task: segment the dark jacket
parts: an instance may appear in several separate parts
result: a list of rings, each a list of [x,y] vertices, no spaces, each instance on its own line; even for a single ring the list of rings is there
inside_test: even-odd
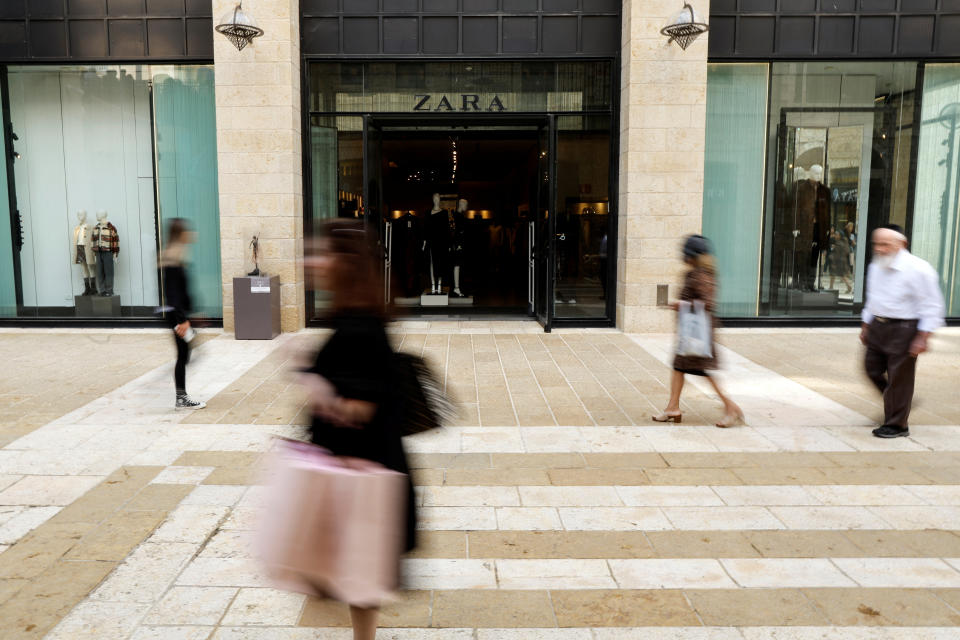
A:
[[[191,298],[189,291],[187,276],[185,269],[182,265],[164,265],[162,269],[163,289],[165,305],[173,308],[168,314],[168,318],[174,326],[186,321],[193,310]]]
[[[334,332],[317,354],[314,365],[306,371],[317,374],[328,380],[344,398],[369,402],[378,406],[373,419],[361,428],[341,427],[329,423],[321,417],[314,416],[311,426],[311,441],[337,455],[362,458],[376,462],[395,471],[409,475],[409,468],[401,440],[401,431],[398,417],[403,399],[397,391],[398,386],[395,382],[396,360],[387,335],[383,319],[373,315],[353,314],[341,314],[332,319]],[[415,542],[415,516],[413,486],[409,483],[407,510],[407,550],[413,549]]]

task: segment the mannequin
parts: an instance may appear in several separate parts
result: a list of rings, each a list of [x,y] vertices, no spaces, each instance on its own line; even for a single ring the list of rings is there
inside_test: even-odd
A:
[[[794,261],[793,274],[795,286],[807,291],[814,291],[821,248],[826,246],[829,223],[830,197],[829,190],[822,183],[824,172],[822,165],[816,164],[811,167],[806,179],[800,180],[795,184],[792,202],[792,220],[794,244]]]
[[[96,215],[98,221],[92,232],[91,239],[92,248],[96,258],[96,283],[99,294],[103,296],[112,296],[114,280],[114,260],[119,254],[119,237],[116,227],[108,221],[107,211],[99,210]]]
[[[468,200],[459,198],[456,211],[450,213],[449,219],[451,238],[450,252],[451,262],[453,266],[453,278],[454,286],[453,293],[454,297],[465,297],[460,288],[460,283],[461,267],[463,263],[464,256],[466,223],[466,217],[465,213],[468,208]]]
[[[818,279],[819,273],[820,257],[826,254],[829,247],[830,237],[831,198],[829,188],[823,184],[824,168],[818,164],[811,166],[810,179],[815,185],[817,190],[817,200],[816,217],[814,221],[814,240],[810,263],[810,278],[811,284],[815,284],[817,289],[821,288]]]
[[[426,217],[425,230],[425,237],[422,249],[427,252],[427,258],[429,263],[431,286],[431,294],[442,294],[442,281],[447,269],[447,261],[450,249],[450,227],[447,212],[440,207],[440,196],[437,192],[432,195],[433,207]]]
[[[74,264],[80,264],[84,282],[84,290],[82,295],[92,295],[96,293],[95,282],[95,269],[96,261],[92,245],[90,228],[87,222],[87,211],[80,210],[76,213],[78,222],[73,232]]]

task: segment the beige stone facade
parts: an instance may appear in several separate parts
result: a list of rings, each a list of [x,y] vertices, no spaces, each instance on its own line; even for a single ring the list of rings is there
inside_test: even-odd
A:
[[[668,17],[679,9],[676,0],[625,0],[623,4],[619,161],[619,220],[616,325],[629,332],[663,331],[670,327],[673,315],[656,305],[658,284],[669,284],[671,297],[677,294],[682,265],[678,259],[680,238],[701,228],[707,63],[707,36],[683,50],[658,33]],[[297,0],[260,0],[248,8],[267,33],[239,53],[225,38],[215,38],[216,79],[225,329],[233,329],[232,278],[248,271],[250,236],[260,233],[262,253],[261,269],[280,275],[282,291],[282,322],[285,332],[305,326],[303,266],[303,189],[301,147],[299,9]],[[214,16],[222,15],[232,4],[226,0],[214,0]],[[697,2],[698,13],[709,16],[709,2]]]
[[[234,328],[232,279],[247,273],[251,267],[249,242],[256,233],[260,238],[260,268],[267,273],[279,275],[281,284],[282,327],[285,332],[304,327],[303,228],[302,218],[303,202],[301,137],[299,23],[299,0],[259,0],[248,8],[266,34],[241,51],[219,35],[214,41],[215,50],[222,276],[224,328],[229,332]],[[213,0],[213,16],[219,17],[235,6],[232,0]]]
[[[667,18],[678,10],[678,3],[671,0],[624,0],[623,9],[621,80],[620,174],[617,288],[617,327],[630,332],[664,331],[671,327],[673,315],[657,305],[657,284],[669,284],[671,296],[677,293],[683,266],[678,259],[680,240],[686,234],[699,232],[701,225],[707,70],[707,36],[701,37],[684,51],[659,33]],[[709,15],[709,2],[701,0],[695,9],[702,15]]]

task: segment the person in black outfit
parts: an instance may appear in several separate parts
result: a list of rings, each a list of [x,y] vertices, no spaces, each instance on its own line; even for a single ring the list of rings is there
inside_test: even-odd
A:
[[[185,381],[186,369],[190,355],[190,342],[194,334],[188,315],[192,312],[192,305],[185,266],[185,261],[188,245],[194,241],[194,234],[189,225],[188,221],[182,218],[173,218],[169,224],[167,242],[161,258],[161,264],[164,298],[173,331],[177,352],[177,358],[174,370],[176,393],[175,409],[201,409],[205,407],[205,403],[190,398],[186,391]]]
[[[416,529],[414,495],[397,415],[401,414],[403,399],[397,391],[395,355],[387,335],[380,274],[373,249],[361,223],[337,220],[325,224],[311,251],[306,254],[305,267],[314,287],[332,292],[332,309],[329,320],[334,332],[317,353],[312,366],[305,370],[304,381],[312,406],[311,442],[327,449],[334,455],[362,458],[407,475],[408,485],[404,548],[408,551],[414,549]],[[356,640],[373,640],[376,630],[377,609],[366,609],[350,606]]]

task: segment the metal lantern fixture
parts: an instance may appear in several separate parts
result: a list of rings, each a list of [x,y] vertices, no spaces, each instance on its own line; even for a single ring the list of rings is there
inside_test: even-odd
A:
[[[256,26],[252,18],[242,11],[242,2],[239,2],[233,10],[224,15],[219,24],[215,27],[216,31],[224,35],[240,50],[252,42],[255,37],[263,36],[263,30]]]
[[[676,42],[684,50],[700,35],[708,31],[708,25],[702,21],[700,17],[689,3],[685,3],[682,9],[671,18],[668,24],[661,29],[661,34],[670,37],[668,42]]]

